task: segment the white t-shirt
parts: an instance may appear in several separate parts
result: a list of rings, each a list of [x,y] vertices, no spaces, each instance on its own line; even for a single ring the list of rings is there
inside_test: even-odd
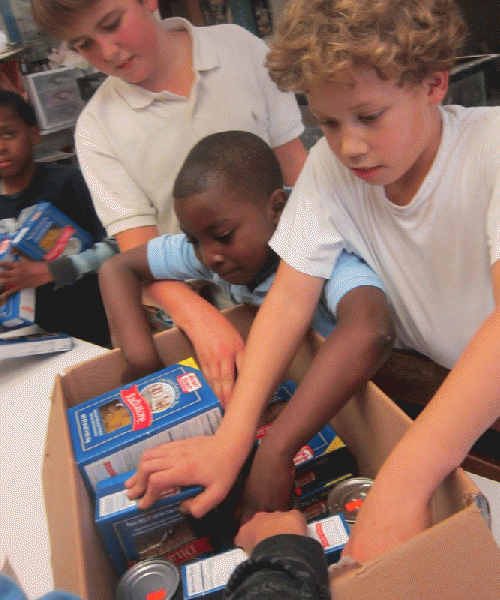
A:
[[[323,137],[313,148],[288,202],[270,244],[289,265],[302,272],[328,279],[341,248],[354,252],[363,258],[380,277],[395,311],[399,346],[421,352],[444,366],[450,368],[494,305],[489,267],[500,258],[500,108],[446,106],[440,107],[443,123],[442,140],[433,164],[418,192],[409,205],[402,207],[393,204],[386,198],[383,186],[371,186],[354,175],[336,159]]]
[[[196,142],[211,133],[234,129],[249,131],[258,135],[274,148],[294,139],[303,131],[301,116],[294,94],[282,94],[270,79],[263,63],[269,49],[264,42],[236,24],[196,28],[180,17],[161,22],[168,29],[187,29],[192,39],[195,80],[189,99],[167,92],[153,93],[115,77],[107,77],[80,115],[76,129],[75,142],[78,159],[98,213],[109,235],[140,226],[158,225],[160,233],[179,231],[171,194],[175,178],[187,154]]]

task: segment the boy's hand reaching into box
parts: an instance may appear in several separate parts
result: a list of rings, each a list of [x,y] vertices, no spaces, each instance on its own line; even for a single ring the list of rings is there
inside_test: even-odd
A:
[[[202,517],[224,499],[234,483],[247,456],[245,452],[232,454],[224,439],[216,434],[212,436],[198,436],[162,444],[143,453],[136,472],[126,483],[129,499],[139,499],[138,506],[142,509],[149,508],[161,495],[167,489],[178,486],[199,485],[205,488],[203,492],[183,504],[182,508],[197,518]]]

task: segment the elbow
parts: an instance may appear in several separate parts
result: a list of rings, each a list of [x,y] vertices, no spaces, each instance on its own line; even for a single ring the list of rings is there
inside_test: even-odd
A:
[[[361,346],[365,349],[365,353],[371,366],[370,370],[378,369],[387,358],[394,345],[396,337],[395,330],[392,320],[388,320],[381,323],[371,323],[362,325],[358,333]]]

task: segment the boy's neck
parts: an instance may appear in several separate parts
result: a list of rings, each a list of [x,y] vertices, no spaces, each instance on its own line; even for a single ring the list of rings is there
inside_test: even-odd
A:
[[[436,106],[432,114],[433,122],[429,130],[427,141],[418,159],[412,166],[400,179],[393,183],[385,186],[385,193],[388,200],[392,203],[399,206],[408,206],[418,192],[424,180],[432,167],[434,161],[440,146],[442,135],[442,120],[439,108]]]
[[[193,82],[195,77],[192,64],[192,42],[188,31],[182,30],[167,31],[163,30],[162,34],[164,43],[159,46],[164,49],[159,61],[159,73],[153,85],[147,88],[150,92],[158,92],[167,91],[188,98],[191,92]]]
[[[1,179],[1,190],[2,194],[10,195],[20,193],[28,187],[32,180],[38,168],[38,164],[32,161],[23,171],[12,177]]]

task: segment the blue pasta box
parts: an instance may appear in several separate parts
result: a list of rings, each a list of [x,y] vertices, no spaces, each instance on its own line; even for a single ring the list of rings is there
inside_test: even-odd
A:
[[[248,555],[240,548],[234,548],[219,554],[182,565],[181,570],[181,576],[183,588],[183,596],[184,600],[220,600],[223,596],[225,588],[232,574],[236,567],[247,559]]]
[[[95,490],[99,481],[136,469],[143,451],[162,443],[199,435],[213,435],[222,420],[222,407],[192,358],[188,359],[78,405],[67,410],[68,421],[75,459],[85,481],[91,490]]]
[[[357,475],[357,465],[354,457],[343,442],[330,425],[327,425],[305,445],[301,449],[294,458],[295,470],[295,494],[301,496],[319,490],[324,486],[352,476]]]
[[[161,498],[145,511],[137,508],[137,501],[128,499],[124,483],[135,471],[131,471],[99,482],[96,489],[96,509],[95,520],[116,572],[120,576],[136,562],[150,558],[162,558],[178,565],[226,550],[229,546],[219,533],[217,512],[213,510],[200,520],[179,512],[179,506],[183,501],[196,495],[202,491],[201,487],[172,488],[164,492]]]
[[[249,558],[242,548],[235,548],[207,558],[203,558],[182,565],[181,570],[184,600],[221,600],[224,595],[224,591],[229,580],[236,567]],[[341,553],[347,542],[349,535],[348,528],[343,515],[333,515],[307,525],[307,535],[320,543],[324,551],[327,564],[331,565],[339,560]]]
[[[35,324],[35,290],[31,288],[27,288],[10,295],[3,304],[0,304],[0,328],[11,329],[29,326]],[[7,261],[19,260],[12,252],[12,241],[10,237],[4,237],[0,239],[0,260]]]
[[[12,242],[13,247],[33,259],[50,261],[63,255],[77,254],[93,245],[93,240],[89,233],[85,231],[49,202],[42,202],[33,206],[31,211],[26,211],[19,228]]]
[[[8,338],[0,340],[0,358],[9,358],[63,352],[70,350],[74,346],[73,338],[66,334],[41,332],[31,334]]]
[[[340,559],[341,553],[347,542],[349,537],[349,528],[347,522],[342,514],[335,514],[313,522],[307,525],[307,530],[308,536],[317,540],[322,546],[324,551],[327,564],[332,565]]]

